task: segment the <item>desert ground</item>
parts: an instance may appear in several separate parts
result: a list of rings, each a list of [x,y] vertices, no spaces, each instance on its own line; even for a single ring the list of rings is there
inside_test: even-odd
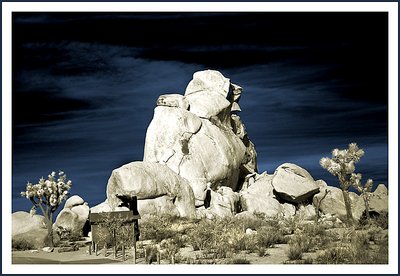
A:
[[[175,219],[168,217],[157,217],[141,224],[141,238],[136,244],[136,264],[271,264],[388,264],[388,234],[387,223],[381,219],[372,219],[369,224],[352,226],[341,225],[335,227],[325,223],[315,223],[298,220],[268,220],[256,218],[240,219],[225,219],[192,221]],[[133,264],[133,251],[130,246],[132,239],[122,240],[123,230],[119,235],[120,244],[127,244],[123,261],[121,246],[114,257],[113,247],[109,245],[105,255],[103,246],[99,245],[97,255],[93,251],[89,255],[90,238],[74,242],[79,245],[76,251],[60,253],[57,245],[52,252],[46,252],[42,249],[12,250],[12,264]],[[128,238],[133,233],[128,233]]]

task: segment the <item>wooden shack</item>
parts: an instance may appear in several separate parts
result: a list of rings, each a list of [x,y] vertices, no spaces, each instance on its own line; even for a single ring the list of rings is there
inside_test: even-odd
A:
[[[136,242],[139,238],[138,218],[139,220],[141,218],[139,214],[134,214],[134,211],[118,211],[114,212],[90,213],[89,218],[90,224],[91,226],[92,242],[91,248],[88,249],[90,254],[94,249],[96,256],[98,253],[99,247],[103,247],[105,255],[106,254],[108,245],[113,245],[114,257],[116,256],[118,246],[117,241],[122,241],[122,255],[125,260],[125,248],[129,247],[128,241],[132,242],[134,263],[136,263]]]

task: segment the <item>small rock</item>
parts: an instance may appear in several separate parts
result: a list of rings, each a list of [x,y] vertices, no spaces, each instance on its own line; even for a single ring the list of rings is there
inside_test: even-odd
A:
[[[39,253],[39,251],[37,250],[29,250],[30,253]]]
[[[246,235],[250,235],[257,234],[257,231],[253,230],[249,228],[247,228],[245,232]]]
[[[41,249],[43,250],[42,251],[49,253],[54,251],[54,248],[50,247],[45,247]]]
[[[335,227],[334,226],[334,222],[329,220],[325,220],[327,221],[323,221],[322,226],[327,229]]]

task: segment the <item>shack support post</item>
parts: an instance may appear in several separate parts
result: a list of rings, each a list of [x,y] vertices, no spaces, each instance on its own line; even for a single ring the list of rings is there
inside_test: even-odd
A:
[[[132,223],[133,235],[133,263],[136,264],[136,244],[135,229],[135,222]]]

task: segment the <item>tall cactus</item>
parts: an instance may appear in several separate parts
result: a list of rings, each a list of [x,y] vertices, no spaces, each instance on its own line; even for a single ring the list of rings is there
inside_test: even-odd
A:
[[[349,223],[353,223],[354,219],[353,218],[351,206],[351,201],[349,195],[349,188],[353,185],[353,181],[355,181],[354,173],[355,169],[355,165],[361,158],[364,154],[364,151],[358,147],[356,143],[350,143],[347,149],[340,150],[336,149],[332,150],[332,158],[324,157],[320,159],[320,165],[324,168],[330,173],[338,178],[340,183],[340,187],[342,191],[347,215],[347,219]]]

